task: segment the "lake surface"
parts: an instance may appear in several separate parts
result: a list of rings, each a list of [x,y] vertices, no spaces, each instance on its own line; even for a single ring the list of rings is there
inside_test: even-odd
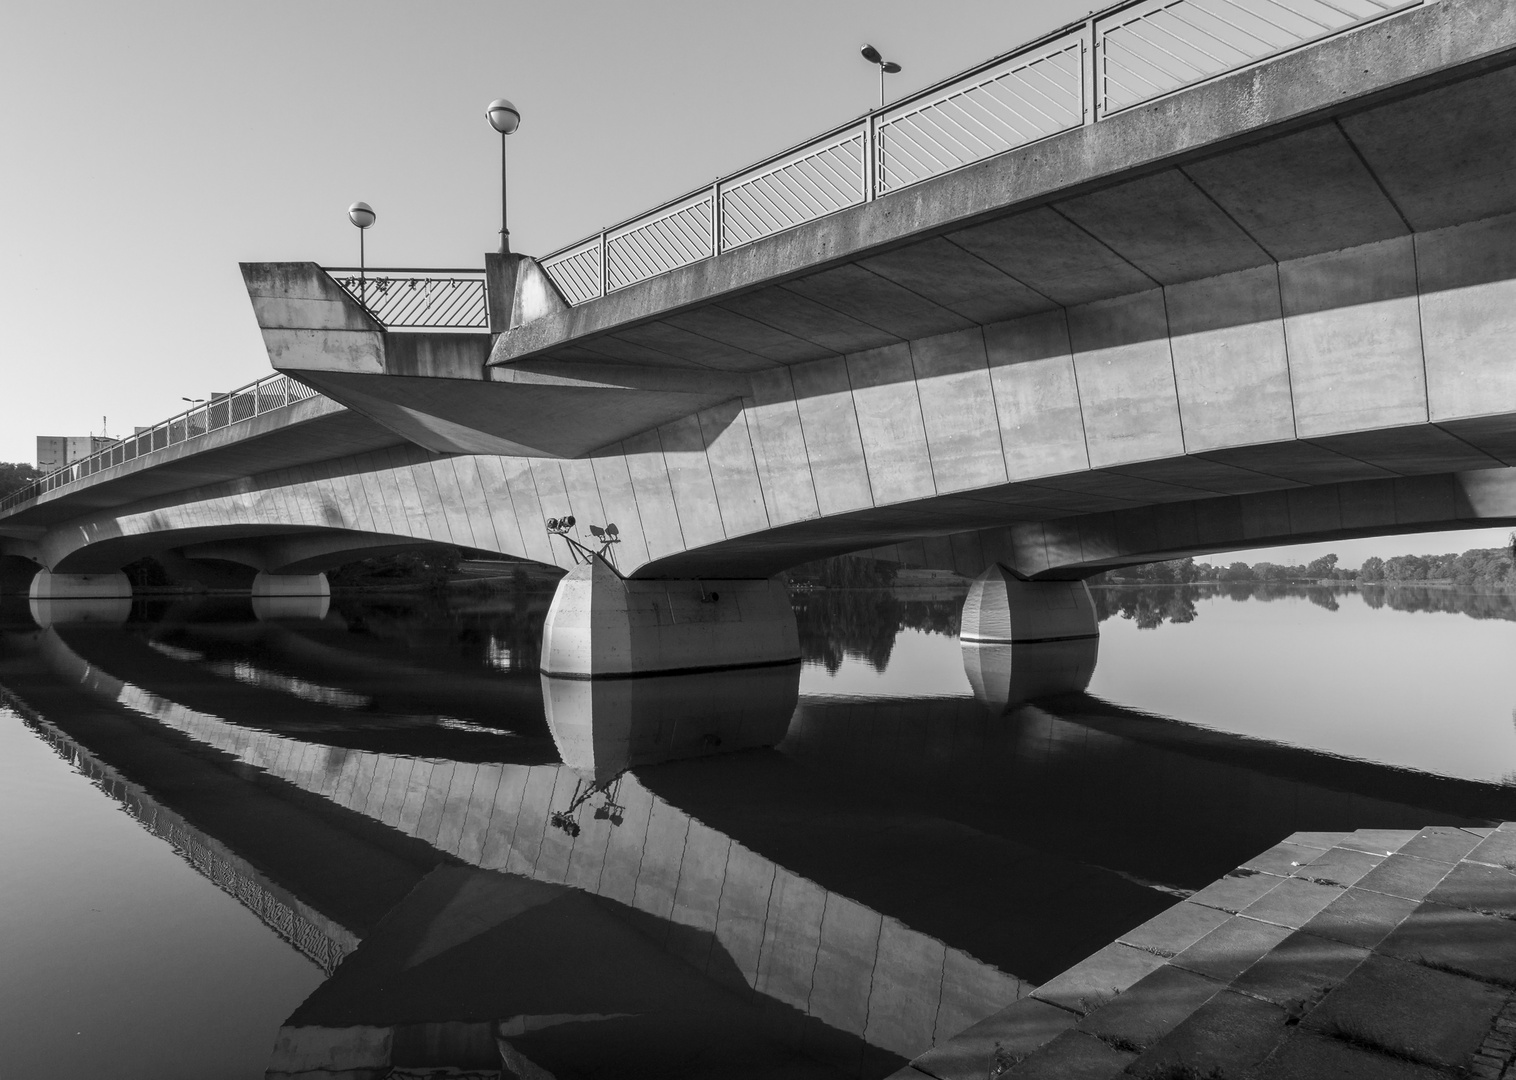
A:
[[[1295,830],[1469,824],[1516,818],[1516,603],[1429,589],[1100,589],[1101,641],[995,649],[958,644],[959,597],[951,590],[802,592],[795,595],[805,661],[797,667],[596,684],[544,680],[535,669],[549,592],[523,582],[502,594],[337,596],[327,609],[254,610],[246,599],[179,600],[38,611],[7,597],[0,625],[0,1076],[243,1077],[309,1075],[339,1059],[356,1068],[499,1065],[497,1044],[563,1078],[741,1076],[882,1077]]]

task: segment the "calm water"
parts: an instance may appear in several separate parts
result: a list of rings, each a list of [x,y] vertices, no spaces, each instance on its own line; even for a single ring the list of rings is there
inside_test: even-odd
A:
[[[1002,649],[961,647],[955,637],[960,599],[949,592],[808,592],[795,597],[806,661],[797,668],[599,684],[545,681],[534,670],[549,593],[523,586],[499,596],[337,598],[328,611],[253,611],[245,599],[142,604],[117,610],[0,611],[0,1078],[109,1075],[146,1078],[299,1075],[340,1060],[350,1068],[498,1064],[497,1043],[560,1077],[883,1076],[1293,831],[1482,822],[1516,817],[1516,604],[1431,590],[1100,590],[1101,642]]]

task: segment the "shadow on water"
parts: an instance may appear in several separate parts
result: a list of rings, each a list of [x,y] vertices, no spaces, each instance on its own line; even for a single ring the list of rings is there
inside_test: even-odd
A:
[[[799,696],[797,666],[688,677],[571,684],[535,672],[547,592],[455,603],[423,597],[334,599],[330,611],[255,617],[245,600],[135,606],[121,625],[0,610],[0,681],[30,707],[33,726],[63,752],[115,776],[138,805],[158,804],[263,890],[297,915],[311,955],[347,958],[285,1025],[271,1067],[285,1076],[309,1075],[335,1039],[373,1066],[479,1065],[496,1046],[562,1076],[793,1075],[883,1076],[1294,831],[1480,823],[1514,817],[1512,790],[1358,762],[1177,723],[1088,695],[1098,641],[963,649],[972,698],[839,698]],[[959,604],[874,590],[796,596],[805,655],[833,668],[850,652],[885,667],[901,627],[953,634]],[[1194,596],[1179,590],[1108,590],[1103,615],[1154,624],[1195,618]]]

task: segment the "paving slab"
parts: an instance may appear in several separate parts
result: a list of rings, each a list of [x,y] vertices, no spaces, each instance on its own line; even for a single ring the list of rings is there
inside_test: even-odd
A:
[[[1107,1002],[1148,974],[1165,963],[1164,958],[1120,943],[1112,943],[1033,991],[1034,998],[1083,1014]]]
[[[1190,897],[1189,902],[1211,907],[1234,914],[1253,903],[1288,878],[1273,874],[1238,868]]]
[[[1465,1068],[1481,1045],[1510,993],[1477,981],[1386,956],[1373,956],[1360,965],[1302,1022],[1305,1027],[1329,1036],[1336,1035],[1381,1047],[1401,1056],[1449,1068]]]
[[[1262,998],[1300,1014],[1307,1012],[1369,956],[1368,950],[1304,932],[1297,931],[1231,983],[1234,990]]]
[[[1224,990],[1214,996],[1138,1058],[1130,1070],[1136,1076],[1172,1074],[1187,1065],[1198,1070],[1201,1075],[1214,1068],[1224,1077],[1239,1077],[1265,1060],[1278,1044],[1297,1029],[1287,1025],[1288,1013],[1280,1006],[1228,990]]]
[[[1289,841],[1284,841],[1242,864],[1243,868],[1285,876],[1292,874],[1296,868],[1311,862],[1331,849],[1293,843]]]
[[[939,1080],[982,1080],[1030,1055],[1076,1024],[1079,1018],[1072,1012],[1032,998],[1023,998],[993,1015],[975,1024],[951,1039],[913,1059],[912,1066]]]
[[[1328,1038],[1312,1032],[1299,1032],[1285,1042],[1260,1068],[1249,1076],[1249,1080],[1403,1080],[1450,1080],[1445,1070],[1403,1061],[1378,1053],[1358,1048],[1335,1038]]]
[[[1077,1031],[1069,1031],[1057,1037],[1041,1050],[999,1075],[1010,1080],[1109,1080],[1121,1074],[1138,1055],[1108,1045],[1099,1039]]]
[[[1516,829],[1503,826],[1495,830],[1491,830],[1467,857],[1471,861],[1503,866],[1510,868],[1516,865]]]
[[[1289,878],[1243,909],[1241,913],[1253,918],[1297,929],[1342,895],[1343,888],[1300,878]]]
[[[1222,911],[1186,900],[1175,905],[1119,938],[1125,944],[1164,956],[1172,956],[1184,950],[1233,917]]]
[[[1292,934],[1292,929],[1240,916],[1232,916],[1223,924],[1172,959],[1174,965],[1226,982],[1238,976]]]
[[[1416,830],[1361,829],[1337,846],[1384,855],[1395,853],[1416,835]]]
[[[1448,826],[1434,826],[1422,830],[1412,839],[1400,848],[1400,853],[1450,863],[1455,863],[1466,857],[1482,840],[1464,829]]]
[[[1120,1048],[1142,1052],[1187,1018],[1224,988],[1222,982],[1167,964],[1146,976],[1122,994],[1081,1021],[1077,1029]]]
[[[1381,893],[1354,888],[1349,890],[1306,923],[1302,930],[1366,949],[1374,948],[1419,907],[1416,901]]]
[[[1516,922],[1433,903],[1425,902],[1380,944],[1378,951],[1384,954],[1463,974],[1501,986],[1516,988]]]
[[[1397,853],[1390,856],[1356,883],[1359,889],[1368,889],[1418,901],[1423,899],[1452,868],[1449,864]]]
[[[1508,918],[1516,918],[1516,874],[1502,867],[1466,861],[1457,864],[1425,898],[1429,901]]]
[[[1384,861],[1388,853],[1371,853],[1340,847],[1329,850],[1316,859],[1295,869],[1293,876],[1344,887],[1353,885]]]
[[[1307,846],[1312,846],[1324,849],[1332,848],[1352,838],[1355,833],[1348,831],[1301,831],[1286,837],[1286,842]]]

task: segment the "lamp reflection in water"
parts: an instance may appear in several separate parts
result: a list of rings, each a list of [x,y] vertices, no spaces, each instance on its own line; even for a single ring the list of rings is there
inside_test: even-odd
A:
[[[798,702],[800,663],[787,664],[704,673],[589,680],[541,676],[547,723],[563,762],[601,790],[628,768],[770,746],[783,739]]]
[[[1098,657],[1099,637],[1090,636],[1063,640],[1013,644],[979,644],[966,642],[962,645],[964,669],[977,700],[999,711],[1037,698],[1084,691],[1091,681]]]
[[[43,629],[58,625],[93,623],[108,625],[123,625],[131,613],[131,596],[124,597],[48,598],[32,597],[28,599],[29,610],[34,621]]]

